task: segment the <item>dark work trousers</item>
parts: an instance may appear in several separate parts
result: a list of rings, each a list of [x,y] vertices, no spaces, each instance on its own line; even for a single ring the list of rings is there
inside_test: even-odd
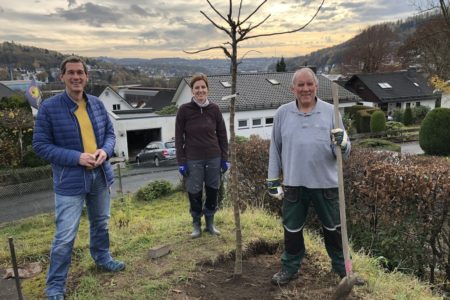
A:
[[[189,173],[186,182],[186,188],[188,192],[190,204],[190,212],[193,218],[200,218],[203,214],[206,216],[210,216],[214,215],[217,209],[217,201],[218,191],[220,184],[220,167],[221,157],[205,160],[191,160],[187,161]],[[203,208],[203,186],[205,189],[206,198]]]
[[[309,205],[312,204],[322,224],[325,244],[327,252],[331,260],[333,270],[340,275],[345,275],[344,257],[342,247],[338,192],[338,188],[318,189],[311,189],[304,187],[292,187],[286,186],[282,207],[282,214],[284,230],[285,250],[281,258],[283,268],[289,272],[294,273],[298,271],[305,253],[305,248],[303,234],[303,230],[308,212]]]

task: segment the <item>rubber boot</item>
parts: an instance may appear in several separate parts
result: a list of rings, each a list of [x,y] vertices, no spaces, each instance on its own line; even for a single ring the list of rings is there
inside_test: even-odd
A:
[[[221,234],[220,231],[215,228],[214,223],[214,215],[208,216],[205,215],[206,226],[205,231],[206,232],[210,233],[212,235],[219,235]]]
[[[193,217],[193,230],[190,236],[192,239],[199,238],[201,235],[201,217]]]

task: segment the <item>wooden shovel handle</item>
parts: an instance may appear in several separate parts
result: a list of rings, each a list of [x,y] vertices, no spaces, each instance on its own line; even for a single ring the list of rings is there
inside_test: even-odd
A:
[[[335,152],[337,160],[338,182],[339,202],[341,229],[342,242],[344,258],[346,274],[349,277],[352,273],[352,265],[349,252],[349,244],[348,239],[346,217],[345,196],[344,192],[343,171],[343,162],[341,149],[340,145],[336,145]],[[333,82],[332,85],[332,93],[334,108],[334,127],[338,128],[340,123],[339,106],[338,89],[338,85]]]

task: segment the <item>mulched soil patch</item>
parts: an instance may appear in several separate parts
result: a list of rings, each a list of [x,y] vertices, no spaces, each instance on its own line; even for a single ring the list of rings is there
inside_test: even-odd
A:
[[[169,298],[179,300],[206,299],[211,300],[228,299],[238,299],[242,300],[253,299],[330,299],[336,286],[339,282],[339,278],[333,273],[322,270],[317,261],[312,257],[307,255],[303,261],[299,278],[282,287],[273,285],[270,280],[273,275],[279,271],[281,250],[277,245],[266,245],[260,243],[244,255],[243,264],[243,274],[241,278],[234,278],[234,258],[232,254],[219,260],[215,263],[205,262],[199,264],[198,270],[188,282],[171,290]],[[364,298],[353,292],[347,299],[354,300]]]

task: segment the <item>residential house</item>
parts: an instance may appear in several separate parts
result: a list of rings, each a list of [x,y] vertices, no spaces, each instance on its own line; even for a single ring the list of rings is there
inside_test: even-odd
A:
[[[236,135],[248,137],[251,135],[257,135],[269,139],[271,135],[274,114],[277,108],[281,105],[294,100],[294,96],[290,90],[292,79],[294,72],[283,72],[281,73],[252,73],[238,74],[237,81],[237,94],[235,105],[235,125]],[[224,117],[227,129],[229,130],[230,118],[229,109],[231,100],[222,98],[231,95],[231,75],[212,75],[208,76],[209,86],[209,94],[208,99],[218,105],[222,112]],[[192,96],[191,90],[189,84],[190,77],[184,77],[176,91],[173,101],[177,106],[190,101]],[[350,92],[341,86],[338,86],[339,102],[340,111],[343,116],[345,107],[349,107],[358,103],[361,101],[360,97]],[[321,75],[317,75],[319,82],[318,97],[332,104],[332,94],[331,89],[332,81]]]
[[[149,142],[158,140],[167,141],[174,138],[175,126],[175,115],[165,116],[161,116],[155,113],[162,108],[171,104],[175,89],[126,87],[116,92],[114,89],[108,86],[104,90],[99,96],[109,113],[113,124],[116,135],[116,145],[115,149],[116,155],[134,162],[136,154],[146,146]]]
[[[415,68],[409,68],[408,70],[395,72],[383,73],[361,74],[356,74],[351,77],[345,85],[346,88],[361,97],[364,101],[373,102],[375,106],[383,110],[387,115],[392,113],[396,109],[405,109],[406,107],[427,106],[431,109],[435,108],[437,103],[440,99],[441,95],[434,92],[433,87],[429,85],[423,73],[417,72]]]

